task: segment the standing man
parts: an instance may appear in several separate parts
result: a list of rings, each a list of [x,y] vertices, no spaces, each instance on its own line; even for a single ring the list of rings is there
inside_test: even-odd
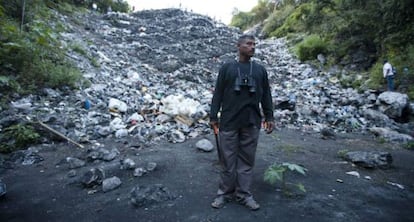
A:
[[[253,177],[253,169],[255,162],[255,158],[263,112],[264,118],[264,127],[267,133],[271,133],[274,127],[273,106],[267,71],[263,66],[251,60],[255,50],[255,38],[251,35],[243,35],[237,40],[238,55],[238,59],[235,61],[228,62],[221,66],[216,83],[211,105],[210,118],[210,125],[215,130],[219,129],[219,160],[222,166],[220,175],[221,179],[216,197],[211,205],[214,209],[223,207],[226,201],[233,197],[240,203],[252,210],[257,210],[261,207],[254,199],[250,190]],[[220,120],[218,118],[218,111],[221,111]]]
[[[393,68],[391,64],[386,60],[384,60],[383,71],[383,75],[387,82],[387,87],[388,91],[393,91],[394,89],[394,81],[393,83],[394,77]]]

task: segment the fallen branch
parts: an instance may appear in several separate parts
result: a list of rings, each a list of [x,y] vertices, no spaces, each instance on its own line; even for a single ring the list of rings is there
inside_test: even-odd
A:
[[[84,148],[84,146],[76,142],[69,138],[57,131],[45,124],[40,121],[38,121],[39,124],[50,131],[63,138],[77,146],[81,148]]]

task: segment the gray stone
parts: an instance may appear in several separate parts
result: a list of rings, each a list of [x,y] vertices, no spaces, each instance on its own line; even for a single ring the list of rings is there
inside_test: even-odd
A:
[[[121,181],[118,177],[114,176],[110,178],[108,178],[103,180],[102,184],[102,188],[103,192],[107,192],[115,189],[119,187],[122,183]]]
[[[214,145],[207,139],[203,139],[199,140],[196,144],[196,147],[201,150],[206,152],[210,152],[214,149]]]
[[[93,168],[89,170],[81,177],[80,182],[86,187],[93,187],[93,186],[101,184],[103,180],[105,177],[105,173],[103,169],[99,168]]]
[[[137,207],[147,207],[156,204],[161,203],[166,201],[170,201],[176,199],[175,195],[174,195],[170,192],[168,188],[160,184],[155,184],[157,185],[148,185],[150,186],[140,185],[136,186],[131,190],[130,195],[131,203]]]
[[[85,161],[81,160],[77,158],[72,157],[68,157],[67,156],[66,161],[69,165],[69,169],[73,169],[78,168],[85,166]]]
[[[363,151],[355,151],[351,152],[347,152],[344,157],[345,160],[350,161],[355,164],[362,167],[369,168],[390,168],[393,160],[391,154],[388,152],[379,152],[373,151],[369,152]]]

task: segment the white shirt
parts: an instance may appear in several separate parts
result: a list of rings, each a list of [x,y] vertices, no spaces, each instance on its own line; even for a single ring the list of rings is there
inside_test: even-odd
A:
[[[383,75],[385,79],[387,76],[393,75],[392,68],[391,64],[388,62],[386,62],[383,67]]]

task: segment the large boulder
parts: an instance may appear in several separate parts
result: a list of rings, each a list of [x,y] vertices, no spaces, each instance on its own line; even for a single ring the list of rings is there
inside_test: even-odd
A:
[[[380,107],[378,107],[381,112],[385,114],[390,118],[400,122],[405,119],[409,116],[411,111],[409,101],[409,99],[407,95],[396,92],[391,92],[387,91],[380,94],[377,99],[376,104]]]

